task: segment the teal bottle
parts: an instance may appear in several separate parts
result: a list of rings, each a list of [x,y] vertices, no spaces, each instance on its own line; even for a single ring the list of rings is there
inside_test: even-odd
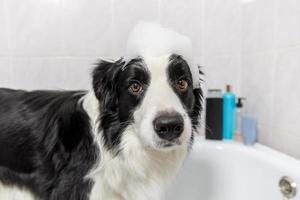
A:
[[[234,126],[235,118],[235,109],[236,105],[235,100],[235,95],[231,90],[231,86],[229,85],[226,86],[226,91],[223,96],[223,129],[222,133],[224,141],[225,140],[232,140],[234,131],[235,124]]]

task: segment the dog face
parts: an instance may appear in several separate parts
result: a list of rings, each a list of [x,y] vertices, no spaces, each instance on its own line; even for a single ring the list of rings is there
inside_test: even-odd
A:
[[[108,148],[115,148],[121,143],[122,135],[127,126],[132,125],[136,131],[136,135],[145,148],[160,150],[168,150],[179,146],[188,144],[193,139],[193,131],[198,126],[200,114],[202,107],[202,91],[200,88],[194,89],[191,71],[186,61],[180,55],[165,55],[157,57],[141,57],[133,59],[126,63],[122,60],[112,63],[102,61],[94,71],[93,76],[93,84],[95,94],[100,104],[100,129],[103,130],[103,137],[105,144]]]

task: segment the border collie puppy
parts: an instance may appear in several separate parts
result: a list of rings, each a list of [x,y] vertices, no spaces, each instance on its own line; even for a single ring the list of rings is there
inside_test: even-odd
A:
[[[101,61],[93,71],[93,91],[31,91],[0,89],[0,200],[30,199],[63,200],[155,200],[160,198],[167,183],[174,178],[184,159],[192,142],[194,134],[199,124],[199,120],[202,107],[202,92],[201,87],[195,87],[194,83],[200,80],[194,80],[191,67],[184,56],[173,53],[158,56],[140,55],[133,58],[121,59],[115,62]]]

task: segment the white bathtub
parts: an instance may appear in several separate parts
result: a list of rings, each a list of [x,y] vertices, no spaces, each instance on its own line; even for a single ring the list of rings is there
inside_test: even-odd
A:
[[[281,177],[286,176],[293,178],[297,185],[298,189],[298,194],[292,199],[300,200],[300,161],[259,144],[252,147],[248,147],[236,142],[212,141],[197,141],[194,145],[194,146],[171,190],[167,194],[166,200],[284,200],[283,196],[280,191],[278,184]]]

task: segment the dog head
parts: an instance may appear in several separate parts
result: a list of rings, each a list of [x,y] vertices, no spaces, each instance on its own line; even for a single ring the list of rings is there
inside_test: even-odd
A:
[[[103,132],[103,139],[107,148],[118,148],[124,132],[128,126],[134,127],[135,135],[144,147],[159,150],[166,150],[175,148],[182,145],[187,145],[193,140],[193,135],[199,124],[200,115],[202,108],[202,92],[201,87],[194,88],[193,83],[194,82],[190,67],[183,56],[175,54],[169,54],[158,56],[141,56],[125,61],[121,59],[115,62],[101,61],[95,69],[93,73],[93,86],[95,95],[99,101],[100,109],[100,128]]]

